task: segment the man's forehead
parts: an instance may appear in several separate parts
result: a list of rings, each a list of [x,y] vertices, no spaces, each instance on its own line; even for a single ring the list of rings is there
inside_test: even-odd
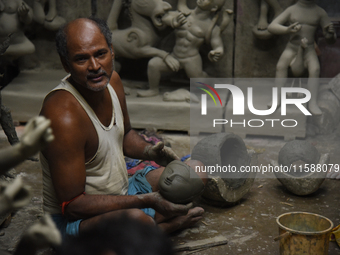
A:
[[[81,18],[70,22],[66,28],[66,32],[68,36],[69,34],[74,35],[74,33],[81,33],[79,34],[86,33],[91,33],[100,31],[99,27],[98,27],[94,21],[88,19],[82,18]]]
[[[93,21],[84,19],[85,20],[78,20],[72,23],[70,23],[66,31],[67,37],[67,46],[70,50],[70,47],[80,47],[92,44],[103,44],[107,45],[107,44],[106,40],[99,27]]]

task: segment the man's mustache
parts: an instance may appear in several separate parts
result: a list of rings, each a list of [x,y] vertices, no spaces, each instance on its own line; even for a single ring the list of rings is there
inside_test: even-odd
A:
[[[101,69],[97,70],[99,71],[89,71],[87,77],[87,78],[91,79],[94,78],[104,75],[108,76],[106,71]]]

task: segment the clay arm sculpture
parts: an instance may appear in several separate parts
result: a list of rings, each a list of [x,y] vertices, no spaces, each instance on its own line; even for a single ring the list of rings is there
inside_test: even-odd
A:
[[[335,32],[334,25],[331,23],[326,26],[325,26],[323,30],[324,34],[325,37],[327,42],[331,44],[335,43],[336,41],[337,36]]]
[[[217,26],[216,25],[212,31],[211,44],[211,45],[213,49],[209,52],[208,56],[209,60],[213,62],[217,62],[222,56],[224,53],[223,44],[222,39],[220,35],[220,28]]]
[[[138,55],[136,51],[135,57],[136,56],[139,56],[145,58],[158,57],[162,59],[169,67],[172,71],[176,72],[179,70],[180,66],[180,65],[179,61],[170,55],[171,54],[165,51],[148,45],[149,46],[144,46],[140,48],[138,48]]]
[[[187,4],[187,0],[178,0],[177,9],[179,11],[185,14],[185,16],[186,16],[190,15],[191,11],[188,7]]]
[[[34,118],[29,121],[25,128],[24,133],[21,138],[21,142],[14,145],[10,147],[0,151],[0,175],[29,157],[35,154],[43,147],[54,139],[50,125],[50,121],[43,117],[39,116]]]
[[[219,25],[221,33],[224,31],[231,21],[233,16],[233,12],[234,13],[231,9],[226,9],[223,11],[222,20],[220,26]]]
[[[0,188],[0,215],[3,215],[17,210],[28,204],[31,200],[31,194],[29,188],[23,184],[22,180],[19,176],[11,183],[6,183],[8,182],[1,183]]]
[[[33,16],[33,12],[31,8],[23,1],[21,6],[18,7],[18,10],[17,10],[20,21],[24,23],[25,24],[30,24],[32,22]]]
[[[172,11],[167,13],[162,17],[162,21],[165,25],[170,26],[174,29],[179,27],[186,23],[187,22],[186,17],[186,15],[180,12],[176,11]]]
[[[336,38],[337,38],[336,32],[334,28],[334,26],[327,14],[326,11],[321,8],[319,9],[320,15],[320,26],[322,27],[323,31],[323,33],[327,42],[331,44],[336,42]]]
[[[297,22],[294,23],[288,26],[284,26],[285,23],[288,22],[290,14],[290,8],[288,8],[276,18],[274,19],[268,27],[268,31],[271,33],[276,34],[287,34],[294,33],[298,32],[301,28],[301,25]]]

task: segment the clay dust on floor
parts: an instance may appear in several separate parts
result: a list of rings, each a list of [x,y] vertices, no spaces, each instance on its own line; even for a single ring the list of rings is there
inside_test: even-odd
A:
[[[335,226],[340,224],[340,194],[339,190],[340,180],[325,180],[320,189],[314,194],[302,197],[296,196],[287,191],[275,178],[257,178],[248,194],[236,205],[224,208],[213,207],[198,201],[198,205],[202,206],[206,211],[203,220],[191,228],[173,234],[171,238],[176,244],[181,244],[196,240],[200,240],[221,235],[228,239],[228,244],[197,251],[193,254],[279,254],[279,243],[272,239],[278,235],[278,227],[276,223],[276,217],[287,212],[303,211],[320,214],[332,220]],[[9,227],[0,230],[0,248],[12,252],[23,231],[42,215],[42,177],[39,162],[26,161],[15,168],[16,171],[32,189],[33,196],[30,204],[16,213]],[[255,148],[259,154],[259,164],[267,164],[272,159],[276,160],[278,152],[285,142],[279,139],[249,138],[244,140],[248,147]],[[329,152],[331,156],[331,163],[338,161],[337,155],[340,150],[339,137],[336,133],[330,136],[309,139],[318,149],[322,153]],[[183,156],[189,152],[189,137],[185,135],[171,135],[167,138],[172,141],[173,149],[178,152],[179,156]],[[334,243],[330,243],[329,254],[340,254],[340,248]],[[9,146],[3,134],[0,138],[0,149]],[[42,254],[50,254],[52,251],[43,251]],[[182,252],[178,254],[191,254],[188,252]]]

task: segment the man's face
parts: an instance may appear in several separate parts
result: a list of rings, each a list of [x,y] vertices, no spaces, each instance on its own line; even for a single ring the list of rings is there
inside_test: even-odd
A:
[[[71,76],[71,80],[77,84],[93,91],[100,91],[105,89],[110,80],[113,70],[113,53],[108,46],[104,36],[100,31],[100,30],[93,22],[86,20],[79,20],[69,25],[67,32],[67,45],[69,61],[64,67],[66,71],[70,72]]]

